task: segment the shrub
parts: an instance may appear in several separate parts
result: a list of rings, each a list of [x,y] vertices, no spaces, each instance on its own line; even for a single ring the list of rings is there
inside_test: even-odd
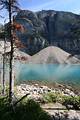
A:
[[[26,103],[22,102],[18,104],[18,105],[14,107],[15,106],[10,106],[9,103],[8,103],[6,98],[1,98],[0,101],[0,120],[51,120],[52,119],[50,115],[44,111],[42,109],[38,103],[32,100],[28,100]]]
[[[73,107],[73,109],[78,110],[80,110],[80,96],[73,97],[71,96],[64,96],[63,99],[63,103],[61,103],[67,107],[70,105],[74,106]]]
[[[48,93],[44,95],[43,96],[44,102],[48,103],[49,102],[53,102],[53,103],[57,102],[57,94],[55,94],[51,92],[49,93]]]

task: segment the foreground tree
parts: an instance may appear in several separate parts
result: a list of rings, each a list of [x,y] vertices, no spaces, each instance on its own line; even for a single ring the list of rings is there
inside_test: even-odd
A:
[[[13,75],[12,71],[12,67],[13,55],[13,41],[14,43],[13,38],[13,37],[12,33],[13,35],[12,30],[13,30],[12,27],[12,14],[15,12],[19,11],[19,9],[18,5],[19,5],[17,1],[18,0],[0,0],[0,10],[5,8],[8,12],[9,14],[8,13],[9,19],[9,35],[10,45],[11,49],[10,54],[9,69],[9,102],[11,103],[13,95],[13,91],[11,90],[13,90],[12,85],[13,87],[12,83],[13,85],[12,77],[12,73]]]

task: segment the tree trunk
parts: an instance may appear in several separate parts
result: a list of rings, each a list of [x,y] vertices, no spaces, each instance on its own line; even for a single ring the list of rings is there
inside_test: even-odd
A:
[[[10,61],[9,66],[10,64],[9,73],[9,101],[11,104],[12,101],[13,93],[12,89],[13,90],[12,86],[13,88],[12,75],[12,68],[13,54],[13,42],[12,29],[12,23],[11,25],[12,21],[11,23],[12,14],[11,11],[12,13],[11,8],[11,0],[9,0],[9,36],[11,49],[10,54]]]
[[[3,60],[3,75],[2,88],[2,95],[5,95],[5,70],[6,58],[5,51],[6,53],[6,45],[5,47],[6,43],[6,39],[4,37],[4,47]]]

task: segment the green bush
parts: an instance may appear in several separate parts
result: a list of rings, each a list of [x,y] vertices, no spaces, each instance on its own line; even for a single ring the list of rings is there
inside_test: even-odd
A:
[[[8,97],[1,97],[0,100],[0,120],[6,120],[4,119],[9,120],[13,120],[11,118],[13,117],[11,115],[12,109],[9,105],[8,101]]]
[[[49,102],[53,103],[57,102],[57,94],[55,94],[51,92],[43,95],[44,102],[48,103]]]
[[[72,109],[80,110],[80,96],[73,96],[75,97],[70,96],[66,96],[58,93],[54,93],[50,92],[51,93],[44,94],[43,97],[44,103],[51,103],[49,102],[53,103],[57,102],[63,104],[65,106],[66,106],[67,109],[69,107],[67,106],[72,106]]]
[[[32,100],[28,100],[25,104],[24,102],[19,103],[15,108],[13,105],[13,107],[9,105],[9,104],[6,99],[7,98],[1,98],[0,101],[0,120],[51,120],[52,119],[50,115],[44,111],[42,109],[38,103]]]
[[[61,103],[67,107],[68,105],[72,105],[73,107],[73,109],[80,110],[80,96],[74,96],[76,97],[68,96],[63,96],[63,103]]]

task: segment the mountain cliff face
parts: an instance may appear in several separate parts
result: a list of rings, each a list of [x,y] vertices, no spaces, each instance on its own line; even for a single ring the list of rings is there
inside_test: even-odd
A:
[[[15,21],[23,25],[25,30],[24,32],[18,31],[17,34],[19,38],[22,42],[24,45],[25,43],[26,48],[24,49],[23,50],[29,54],[32,55],[36,53],[42,49],[48,46],[52,46],[53,45],[59,47],[68,52],[74,55],[75,54],[80,54],[80,38],[75,35],[72,31],[73,30],[80,29],[80,16],[72,13],[66,12],[60,12],[52,10],[49,10],[45,11],[45,10],[37,12],[34,13],[34,12],[26,10],[21,10],[17,15],[15,18]]]

